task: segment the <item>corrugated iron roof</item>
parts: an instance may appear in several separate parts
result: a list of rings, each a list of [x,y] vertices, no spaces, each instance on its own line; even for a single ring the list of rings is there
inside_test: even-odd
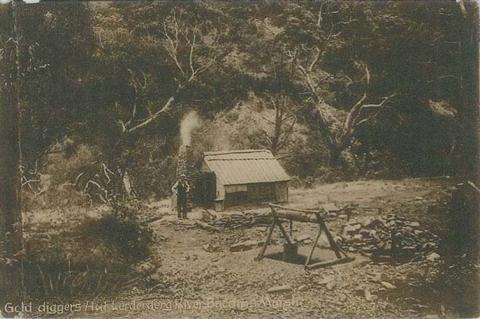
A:
[[[235,151],[204,152],[204,160],[210,170],[214,172],[221,182],[225,185],[232,185],[258,183],[286,181],[291,179],[269,150],[237,150]]]

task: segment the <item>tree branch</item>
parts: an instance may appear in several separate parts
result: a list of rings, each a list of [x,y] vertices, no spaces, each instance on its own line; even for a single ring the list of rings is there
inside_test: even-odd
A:
[[[161,109],[154,113],[146,119],[143,120],[138,124],[130,128],[126,129],[125,133],[130,133],[134,131],[147,125],[157,118],[163,113],[164,113],[169,110],[169,109],[172,105],[175,99],[172,95],[164,105]]]
[[[143,84],[136,79],[132,70],[128,70],[132,77],[131,84],[135,93],[135,98],[132,107],[132,114],[127,122],[118,120],[122,128],[122,133],[130,133],[149,124],[163,113],[167,112],[172,107],[179,92],[196,79],[199,75],[207,70],[212,66],[216,59],[218,51],[218,33],[214,30],[209,30],[209,38],[205,37],[201,29],[196,26],[181,22],[173,11],[171,15],[163,21],[163,46],[167,55],[173,63],[174,68],[178,69],[180,75],[179,79],[174,78],[177,83],[177,88],[167,100],[163,106],[157,111],[152,110],[148,105],[141,106],[145,113],[138,110],[139,105],[138,99],[141,94],[140,90],[145,91],[147,87],[147,77],[143,71]],[[148,117],[141,119],[136,119],[137,115],[147,113]],[[207,51],[197,50],[198,47],[204,47],[208,49]],[[204,52],[202,56],[197,56]]]

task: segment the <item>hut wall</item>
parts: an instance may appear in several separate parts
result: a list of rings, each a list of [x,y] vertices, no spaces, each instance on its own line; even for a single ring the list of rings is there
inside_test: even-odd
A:
[[[288,182],[279,182],[277,183],[258,183],[242,185],[226,185],[223,187],[224,193],[224,198],[217,198],[217,200],[224,200],[227,207],[230,206],[248,203],[263,202],[288,202]],[[219,186],[217,183],[217,191]]]
[[[253,184],[248,184],[247,187],[247,196],[249,200],[250,201],[254,202],[267,201],[275,200],[275,183],[257,183]]]
[[[218,175],[214,174],[216,175],[216,190],[215,195],[216,193],[215,200],[216,201],[223,201],[225,198],[225,186],[219,178]],[[212,172],[208,167],[205,162],[203,162],[201,167],[201,171],[205,173]]]
[[[278,202],[287,202],[288,200],[288,182],[277,182],[279,183],[275,183],[275,200]]]

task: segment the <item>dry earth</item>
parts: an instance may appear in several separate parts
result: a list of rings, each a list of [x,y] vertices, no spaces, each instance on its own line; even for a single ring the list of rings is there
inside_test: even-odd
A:
[[[160,260],[153,268],[149,288],[131,287],[113,299],[96,300],[97,310],[78,313],[74,316],[147,318],[190,317],[214,318],[231,316],[248,318],[267,317],[407,317],[443,316],[451,314],[435,290],[422,284],[430,274],[430,264],[423,259],[400,264],[384,263],[375,263],[360,254],[349,254],[357,259],[350,263],[307,271],[302,266],[268,258],[258,261],[253,261],[259,249],[237,252],[229,252],[230,245],[247,240],[260,240],[265,237],[267,226],[258,226],[211,233],[194,225],[196,220],[203,216],[199,209],[194,210],[186,221],[178,221],[168,207],[168,201],[148,203],[145,215],[149,218],[164,216],[150,224],[156,235],[152,260]],[[363,181],[323,185],[307,190],[291,190],[289,206],[301,208],[315,208],[324,203],[332,203],[339,207],[351,204],[355,206],[351,218],[355,220],[393,213],[419,223],[440,236],[445,230],[446,205],[455,182],[448,178],[430,179],[409,179],[394,181]],[[293,233],[295,237],[305,234],[315,235],[315,224],[294,223]],[[345,218],[333,217],[327,222],[332,233],[339,233]],[[218,215],[226,215],[241,211],[266,211],[264,207],[237,207]],[[315,258],[322,260],[330,257],[331,252],[322,248]],[[268,288],[288,285],[284,292],[269,293]],[[280,251],[280,246],[269,248],[268,252]],[[308,245],[300,249],[303,254]],[[275,233],[273,238],[279,238],[279,234]]]

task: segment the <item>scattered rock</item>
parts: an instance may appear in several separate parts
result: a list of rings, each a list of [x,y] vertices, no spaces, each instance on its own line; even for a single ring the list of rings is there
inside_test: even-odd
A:
[[[298,287],[297,290],[298,291],[304,291],[308,288],[307,287],[306,285],[302,285]]]
[[[369,289],[368,288],[364,288],[363,290],[364,296],[367,301],[372,301],[374,299]]]
[[[440,255],[434,252],[434,253],[429,254],[429,255],[425,258],[429,261],[433,262],[438,260],[442,257]]]
[[[235,252],[244,251],[256,248],[264,244],[265,243],[264,241],[260,241],[248,240],[249,241],[244,241],[230,246],[230,250],[231,252]]]
[[[333,278],[335,277],[330,276],[328,277],[326,277],[316,283],[320,284],[318,285],[323,285],[327,284],[335,279]]]
[[[154,273],[158,267],[152,263],[148,261],[147,261],[140,264],[139,264],[135,267],[138,272],[148,275]]]
[[[373,275],[368,274],[369,278],[370,281],[373,282],[380,282],[381,280],[381,276],[379,274]]]
[[[345,234],[351,234],[356,232],[360,230],[362,226],[360,223],[354,223],[356,224],[352,224],[345,226],[344,231]]]
[[[157,235],[160,240],[165,241],[169,239],[170,238],[164,235],[160,234],[158,235]]]
[[[386,288],[389,289],[395,289],[396,287],[396,286],[390,283],[385,281],[381,281],[381,285]]]
[[[349,252],[356,252],[360,251],[373,259],[380,260],[387,260],[404,258],[405,260],[418,256],[424,257],[426,253],[436,250],[438,246],[438,237],[428,231],[420,229],[420,223],[415,221],[409,221],[403,217],[390,214],[385,217],[380,217],[376,218],[370,217],[366,218],[362,223],[357,220],[351,222],[344,227],[342,235],[335,238],[336,242]],[[383,257],[390,257],[386,259]]]
[[[333,290],[336,286],[336,282],[335,281],[331,281],[326,284],[326,288],[329,290]]]
[[[307,234],[301,234],[303,235],[299,235],[296,240],[298,242],[304,242],[310,240],[311,240],[311,236]]]
[[[207,244],[206,244],[202,246],[203,250],[204,250],[208,252],[215,252],[220,250],[220,247],[216,246],[217,245],[213,245],[209,243]]]
[[[267,290],[267,293],[276,293],[287,292],[292,290],[291,286],[287,285],[284,285],[280,286],[276,286],[272,287]]]
[[[201,215],[201,220],[205,222],[210,222],[216,219],[216,215],[215,215],[208,210],[204,209],[206,210],[202,210]]]
[[[362,241],[363,236],[360,234],[356,234],[352,237],[352,241],[354,242],[358,242]]]
[[[220,232],[220,229],[204,222],[200,221],[196,220],[198,221],[195,221],[195,225],[199,226],[198,227],[211,232]]]
[[[420,227],[420,223],[415,221],[413,222],[408,223],[409,226],[412,227],[416,228]]]
[[[338,207],[335,203],[329,202],[330,203],[325,203],[320,206],[326,211],[330,213],[331,212],[337,212],[341,210],[343,210],[342,209]]]
[[[156,272],[151,275],[150,276],[151,279],[156,281],[160,281],[162,276],[162,274],[157,271],[158,272]]]

